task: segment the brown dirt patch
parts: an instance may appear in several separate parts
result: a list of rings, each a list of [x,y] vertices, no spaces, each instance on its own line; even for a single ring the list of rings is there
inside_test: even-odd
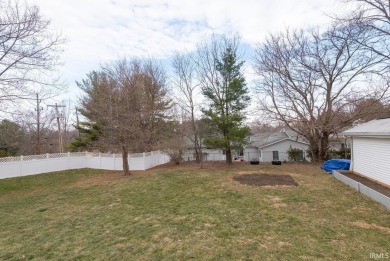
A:
[[[346,176],[358,182],[384,195],[390,197],[390,188],[384,186],[371,180],[356,174],[351,171],[340,171],[341,174]]]
[[[390,228],[381,226],[376,224],[370,224],[366,223],[363,221],[355,221],[357,222],[352,222],[353,225],[361,228],[370,229],[374,229],[379,230],[383,232],[390,233]]]
[[[233,177],[233,181],[234,180],[241,183],[241,184],[257,186],[276,186],[280,185],[289,186],[298,186],[298,184],[292,177],[288,175],[272,174],[241,174],[243,175],[238,175]]]

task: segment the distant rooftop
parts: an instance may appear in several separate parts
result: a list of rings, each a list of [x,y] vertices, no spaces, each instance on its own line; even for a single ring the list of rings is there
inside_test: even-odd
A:
[[[390,136],[390,118],[386,118],[384,119],[378,119],[367,122],[356,126],[341,133],[342,135],[349,136]]]
[[[307,143],[306,140],[295,132],[291,130],[286,129],[282,129],[280,132],[266,133],[261,133],[253,135],[250,138],[250,146],[258,147],[260,148],[286,140],[290,140],[302,143]]]

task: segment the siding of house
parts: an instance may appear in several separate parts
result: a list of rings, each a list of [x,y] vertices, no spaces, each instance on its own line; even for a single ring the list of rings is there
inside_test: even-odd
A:
[[[219,149],[206,149],[205,151],[201,151],[205,154],[206,154],[205,159],[207,161],[222,161],[226,160],[226,156],[227,155],[223,154],[223,150]]]
[[[219,149],[210,149],[202,148],[203,160],[206,161],[222,161],[226,160],[226,157],[224,153],[223,155],[223,150]],[[195,161],[194,149],[188,149],[183,152],[183,160],[186,161]],[[237,156],[235,155],[238,153],[232,152],[233,156],[233,158]]]
[[[352,163],[351,170],[356,172],[369,178],[380,182],[390,186],[390,162],[389,158],[390,152],[390,137],[386,138],[378,137],[373,138],[369,137],[353,137],[352,140],[353,151],[352,156]]]
[[[332,150],[340,150],[344,147],[342,147],[343,145],[341,144],[345,144],[343,142],[331,141],[329,143],[329,149]]]
[[[247,161],[258,161],[260,160],[259,149],[256,147],[246,147],[244,153],[244,160]]]
[[[273,161],[273,151],[278,151],[279,160],[282,161],[289,161],[287,152],[290,148],[290,146],[293,148],[298,148],[303,150],[304,152],[304,157],[306,154],[306,150],[308,149],[308,145],[290,140],[286,140],[279,142],[265,147],[261,149],[261,162],[269,162]],[[307,157],[306,160],[310,160]]]

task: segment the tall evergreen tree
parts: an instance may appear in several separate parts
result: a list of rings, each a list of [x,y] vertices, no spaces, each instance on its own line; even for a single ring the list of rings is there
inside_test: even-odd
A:
[[[226,154],[226,162],[232,164],[232,150],[240,150],[246,142],[246,138],[249,133],[249,128],[244,125],[245,116],[244,111],[250,100],[245,80],[240,70],[245,62],[239,61],[237,53],[238,42],[237,38],[230,39],[223,37],[219,40],[214,39],[208,49],[204,46],[198,51],[204,55],[200,56],[204,58],[212,59],[213,68],[210,70],[203,69],[202,92],[209,101],[209,107],[202,110],[207,119],[210,127],[210,132],[203,142],[210,147],[224,149]],[[200,64],[210,64],[210,60],[206,63]],[[205,55],[208,50],[208,55]]]

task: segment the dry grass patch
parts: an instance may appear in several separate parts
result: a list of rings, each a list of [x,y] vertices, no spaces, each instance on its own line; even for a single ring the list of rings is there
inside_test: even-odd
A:
[[[366,229],[375,229],[380,231],[385,232],[390,234],[390,227],[385,227],[375,224],[369,224],[363,221],[354,221],[356,222],[352,222],[351,224],[358,227]]]

